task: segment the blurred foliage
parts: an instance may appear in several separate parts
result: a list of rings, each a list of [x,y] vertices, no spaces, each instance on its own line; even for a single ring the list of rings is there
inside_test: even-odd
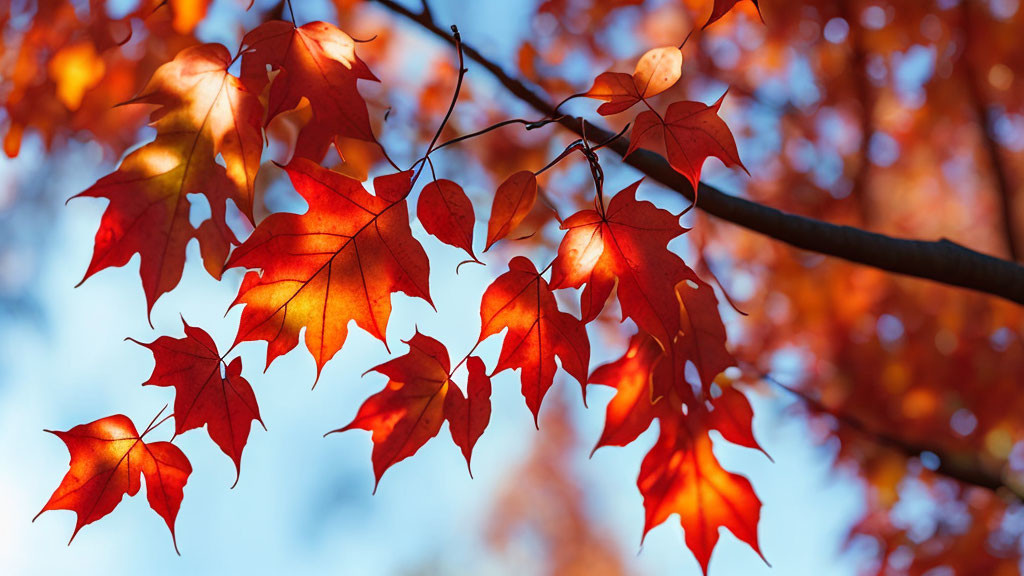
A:
[[[656,99],[664,104],[684,97],[711,102],[729,88],[724,110],[752,178],[748,181],[722,179],[724,189],[782,210],[903,237],[947,239],[1006,258],[1024,253],[1024,8],[1012,0],[762,0],[763,26],[749,2],[707,31],[698,30],[710,11],[706,1],[542,0],[526,23],[512,60],[501,63],[547,91],[553,103],[582,90],[604,69],[625,70],[648,47],[679,44],[696,28],[684,49],[684,81]],[[680,249],[715,270],[724,290],[748,316],[728,321],[733,351],[741,361],[772,374],[818,402],[794,409],[793,416],[807,419],[815,441],[837,447],[836,468],[856,470],[865,487],[865,517],[851,528],[851,541],[870,542],[878,554],[865,573],[923,574],[942,566],[957,574],[1019,574],[1024,526],[1019,495],[1024,489],[1024,310],[1008,302],[800,252],[731,225],[697,215],[694,239]],[[113,162],[135,141],[147,113],[142,107],[115,108],[139,91],[156,67],[196,41],[196,29],[210,2],[142,0],[114,16],[101,0],[16,1],[0,3],[0,133],[7,156],[17,156],[25,138],[38,138],[54,163],[78,141],[98,143]],[[587,520],[580,488],[556,455],[578,447],[570,426],[553,416],[533,456],[497,506],[505,518],[492,529],[495,546],[506,550],[515,532],[530,531],[546,553],[535,573],[625,574],[624,562]],[[365,90],[377,132],[397,149],[414,149],[431,138],[434,124],[407,120],[444,115],[453,69],[445,51],[430,57],[430,75],[402,63],[422,44],[371,2],[335,0],[338,19],[353,35],[377,36],[360,53],[384,81]],[[39,207],[54,204],[42,194],[67,195],[24,173],[0,172],[0,296],[7,311],[27,310],[37,252],[24,238],[42,238]],[[469,191],[483,198],[508,175],[521,167],[539,168],[571,138],[550,128],[531,132],[508,128],[451,151],[441,170],[459,168]],[[445,139],[509,118],[519,107],[481,74],[473,73]],[[589,174],[582,165],[561,165],[541,178],[542,197],[563,216],[585,204]],[[366,142],[342,144],[344,172],[365,178],[382,160]],[[271,153],[286,160],[289,141],[310,117],[300,109],[270,125]],[[1008,488],[993,490],[953,481],[941,472],[946,463],[1000,478]],[[279,16],[283,5],[258,3],[250,19]],[[534,230],[554,215],[546,208],[523,224]],[[765,394],[787,394],[772,385],[750,381]],[[466,30],[467,41],[486,39],[486,31]],[[538,234],[525,241],[543,246],[551,238]],[[258,198],[274,183],[259,181]],[[602,328],[620,334],[617,323]]]

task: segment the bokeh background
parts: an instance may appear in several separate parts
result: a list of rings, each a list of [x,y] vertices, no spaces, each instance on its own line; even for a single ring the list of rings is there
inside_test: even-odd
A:
[[[179,558],[162,523],[142,497],[131,498],[64,546],[74,527],[71,512],[50,512],[31,522],[66,470],[66,448],[42,429],[64,429],[118,412],[144,423],[173,398],[171,390],[139,387],[152,370],[152,354],[129,340],[181,334],[181,317],[209,331],[222,348],[232,341],[239,310],[224,315],[242,277],[234,270],[217,283],[203,271],[194,245],[180,286],[159,301],[148,324],[136,264],[102,272],[78,288],[105,203],[90,199],[67,200],[112,170],[128,145],[151,138],[141,110],[118,109],[119,120],[100,112],[66,130],[27,125],[16,158],[0,157],[0,568],[4,574],[325,573],[352,574],[700,574],[674,520],[653,530],[640,547],[644,511],[635,483],[640,461],[656,436],[652,429],[629,448],[603,448],[590,458],[612,390],[593,390],[584,409],[577,385],[561,373],[536,430],[511,372],[495,377],[492,423],[475,450],[472,479],[445,430],[414,457],[391,468],[374,496],[369,434],[358,431],[322,438],[322,434],[349,422],[363,399],[383,386],[383,375],[359,375],[389,357],[382,344],[356,329],[312,390],[314,363],[300,347],[263,372],[263,345],[238,346],[269,431],[253,430],[235,489],[232,464],[198,431],[179,438],[194,467],[177,524]],[[1016,0],[873,0],[764,2],[765,27],[750,5],[687,45],[684,82],[667,96],[712,101],[731,86],[723,116],[733,129],[751,177],[710,162],[704,178],[725,190],[794,212],[901,236],[950,239],[1007,258],[1024,240],[1012,234],[1022,217],[1024,11]],[[677,248],[689,261],[706,260],[747,317],[722,308],[738,356],[873,429],[889,430],[907,446],[933,446],[966,453],[1011,475],[1024,468],[1018,389],[1024,372],[1020,308],[978,295],[887,275],[790,249],[693,213],[694,232]],[[815,411],[778,387],[750,381],[757,437],[771,457],[721,442],[715,448],[725,468],[748,476],[764,505],[759,532],[768,566],[732,535],[724,535],[711,563],[712,574],[1017,574],[1024,521],[1017,500],[933,475],[935,451],[909,453]],[[587,88],[594,75],[611,67],[628,72],[636,56],[652,46],[678,43],[707,17],[710,1],[575,2],[500,1],[430,0],[436,22],[457,24],[467,42],[548,91],[553,101]],[[358,48],[383,83],[365,86],[371,108],[381,139],[402,165],[414,161],[446,108],[454,77],[452,49],[369,2],[295,0],[297,21],[332,20],[356,38],[378,38]],[[388,342],[398,354],[416,326],[460,357],[477,340],[479,295],[519,246],[505,247],[454,274],[461,255],[413,227],[429,253],[436,313],[424,303],[396,295]],[[438,158],[438,173],[462,183],[485,215],[496,178],[523,164],[540,166],[570,140],[553,127],[543,134],[506,133]],[[453,120],[452,136],[514,115],[537,116],[512,99],[479,67],[470,62],[466,97]],[[220,42],[229,47],[281,5],[215,0],[199,26],[167,43]],[[553,172],[543,186],[554,204],[567,210],[588,200],[586,165],[578,161]],[[138,69],[162,62],[149,44],[147,23],[133,21],[133,40],[102,58],[126,58]],[[618,357],[631,331],[613,323],[592,328],[593,366]],[[304,209],[271,165],[262,184],[264,211]],[[37,3],[4,0],[13,15],[4,27],[3,43],[15,47]],[[605,169],[612,192],[639,177],[609,154]],[[686,205],[677,196],[646,183],[642,195],[672,210]],[[116,0],[104,9],[115,18],[138,8],[139,2]],[[97,91],[117,92],[112,77],[86,91],[83,107]],[[592,103],[573,102],[567,109],[594,118]],[[498,352],[496,338],[480,349],[490,366]],[[0,115],[9,132],[18,112],[8,106]],[[525,249],[549,256],[552,248],[534,240]],[[83,21],[94,6],[72,2]],[[270,154],[283,159],[288,152],[274,143]],[[0,66],[15,57],[0,50]]]

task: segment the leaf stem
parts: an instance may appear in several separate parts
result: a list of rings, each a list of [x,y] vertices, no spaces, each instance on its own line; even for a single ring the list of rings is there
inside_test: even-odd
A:
[[[641,98],[641,101],[646,105],[648,109],[654,113],[662,124],[666,124],[665,121],[659,112],[650,104],[646,98]]]
[[[382,143],[374,136],[374,142],[379,148],[383,156],[388,163],[396,170],[400,172],[402,171],[400,167],[395,163],[386,150]]]
[[[621,138],[630,127],[632,123],[627,123],[619,132],[613,135],[600,143],[591,150],[595,151],[595,152],[609,145],[613,142],[619,138]]]
[[[478,340],[477,342],[465,356],[452,368],[448,374],[448,379],[451,380],[452,376],[472,355],[476,350],[482,342],[482,340]]]
[[[572,100],[581,97],[585,97],[588,93],[577,93],[569,96],[564,99],[557,104],[552,110],[552,117],[558,111],[560,107]],[[564,115],[561,116],[564,117]]]
[[[581,148],[583,143],[582,139],[578,139],[571,143],[554,159],[540,169],[534,172],[535,176],[538,176],[554,166],[574,151]]]
[[[296,21],[291,0],[285,0],[286,5],[287,5],[292,23],[294,27],[298,28]]]
[[[165,404],[149,423],[145,429],[139,436],[140,440],[151,431],[155,429],[174,416],[173,413],[168,415],[158,422],[157,421],[169,405]]]
[[[679,50],[682,50],[685,46],[692,35],[696,30],[696,27],[693,27],[684,39],[683,41],[678,47]]]

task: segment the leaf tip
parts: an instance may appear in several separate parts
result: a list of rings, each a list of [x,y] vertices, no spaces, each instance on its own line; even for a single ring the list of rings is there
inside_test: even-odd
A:
[[[325,433],[324,432],[323,438],[325,438],[330,435],[332,434],[339,433],[346,431],[350,428],[351,424],[344,427],[332,430]]]

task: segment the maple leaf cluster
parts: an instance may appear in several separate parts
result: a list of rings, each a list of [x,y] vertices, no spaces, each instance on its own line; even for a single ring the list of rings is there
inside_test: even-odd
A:
[[[127,103],[150,105],[155,138],[126,156],[117,170],[78,195],[108,200],[84,280],[104,269],[123,266],[137,253],[148,311],[181,281],[188,242],[197,240],[206,270],[216,279],[228,268],[246,271],[232,306],[243,307],[234,344],[222,354],[207,332],[184,323],[184,338],[164,336],[143,345],[152,351],[156,365],[147,385],[175,388],[174,412],[139,432],[127,417],[117,414],[57,434],[71,451],[71,468],[43,510],[68,509],[79,514],[75,531],[111,512],[123,494],[135,495],[144,475],[151,507],[166,520],[171,533],[192,466],[173,443],[143,440],[164,421],[173,417],[175,436],[201,427],[239,470],[253,421],[262,424],[254,391],[244,377],[241,357],[227,358],[241,342],[265,341],[267,366],[298,346],[301,334],[319,373],[347,342],[350,321],[385,344],[395,292],[430,302],[429,257],[410,227],[409,202],[422,175],[434,173],[430,155],[459,96],[464,71],[458,33],[459,78],[449,112],[423,157],[407,170],[377,176],[369,190],[358,180],[320,165],[329,149],[353,140],[379,147],[358,82],[378,80],[356,53],[357,42],[331,23],[270,20],[247,33],[237,54],[218,44],[190,45],[157,69],[143,89]],[[690,548],[706,572],[722,526],[759,552],[757,530],[761,504],[748,480],[721,467],[712,450],[711,430],[732,443],[761,450],[751,431],[752,410],[746,396],[721,374],[738,363],[729,352],[714,290],[668,245],[688,232],[677,215],[637,197],[640,181],[605,199],[598,147],[585,140],[567,147],[554,164],[579,151],[590,163],[595,185],[594,205],[560,221],[561,240],[554,259],[543,269],[524,255],[514,255],[481,296],[479,344],[501,334],[502,346],[491,371],[473,349],[454,365],[445,344],[418,331],[407,343],[409,351],[371,370],[388,377],[386,386],[363,403],[352,422],[334,432],[361,429],[371,432],[373,469],[377,484],[389,467],[414,454],[448,422],[451,437],[468,462],[491,417],[491,378],[507,370],[518,372],[523,398],[536,419],[560,369],[581,384],[615,388],[598,447],[629,445],[657,421],[659,438],[642,462],[638,482],[646,513],[644,533],[678,513]],[[606,71],[583,96],[603,101],[599,115],[621,114],[641,102],[648,108],[634,118],[629,151],[644,147],[663,156],[696,190],[705,160],[715,156],[728,166],[742,166],[733,136],[718,113],[722,103],[674,102],[661,114],[647,100],[671,88],[682,76],[683,52],[672,46],[653,49],[639,58],[633,74]],[[303,214],[274,213],[256,222],[253,193],[267,134],[275,120],[300,109],[310,117],[295,136],[291,160],[282,167],[308,207]],[[479,261],[474,248],[475,207],[459,183],[434,177],[418,188],[417,217],[427,233]],[[510,237],[525,221],[540,198],[537,171],[516,170],[494,191],[484,252]],[[623,315],[638,328],[622,358],[592,370],[588,325],[603,316],[613,292]],[[211,217],[196,226],[189,220],[193,195],[205,196]],[[232,214],[253,229],[244,242],[235,236]],[[737,4],[716,0],[709,25]],[[559,302],[578,294],[579,318]],[[468,377],[459,384],[452,377],[464,363]],[[687,381],[686,365],[695,366],[698,381]]]
[[[767,366],[797,350],[797,367],[774,367],[764,386],[796,400],[796,416],[806,418],[807,439],[836,455],[831,468],[841,475],[854,470],[861,516],[849,530],[848,541],[877,548],[864,562],[869,573],[1019,573],[1021,525],[1011,520],[1020,510],[1019,468],[1015,460],[1021,448],[1021,408],[1016,390],[1023,356],[1020,307],[994,298],[924,283],[775,245],[707,219],[697,231],[717,240],[707,253],[720,267],[753,272],[757,279],[739,300],[752,329],[730,343],[735,356]],[[867,3],[808,0],[769,14],[769,26],[755,30],[738,18],[713,27],[714,41],[743,47],[725,62],[709,56],[688,59],[689,90],[708,82],[729,84],[729,105],[754,111],[766,106],[778,123],[764,129],[751,113],[747,137],[764,142],[779,137],[777,152],[760,161],[744,156],[756,177],[745,187],[744,197],[782,211],[911,238],[945,238],[1006,259],[1020,261],[1020,203],[1012,189],[1020,183],[1020,150],[1006,143],[1005,133],[985,130],[1022,113],[1021,85],[999,75],[1008,69],[1021,79],[1021,51],[1015,50],[1024,22],[1024,11],[1002,12],[982,2],[962,2],[945,7],[889,1]],[[899,62],[905,54],[921,49],[940,55],[912,98]],[[874,155],[876,142],[890,138],[898,159],[891,165]],[[790,86],[792,66],[809,65],[806,82]],[[804,42],[793,39],[809,26],[820,26],[824,33]],[[952,174],[943,170],[971,157],[969,172]],[[937,522],[927,536],[915,531],[925,517]],[[658,14],[651,13],[643,30],[657,32]],[[884,26],[868,25],[867,16],[885,13]],[[816,151],[808,155],[788,154],[808,142]],[[985,199],[1016,198],[1016,204],[997,206]],[[965,510],[954,527],[943,519]],[[805,99],[805,86],[815,86],[815,97]],[[1013,184],[1000,190],[1000,177]],[[836,130],[820,128],[835,120]],[[794,397],[780,382],[799,392]],[[886,79],[874,77],[884,67]]]

